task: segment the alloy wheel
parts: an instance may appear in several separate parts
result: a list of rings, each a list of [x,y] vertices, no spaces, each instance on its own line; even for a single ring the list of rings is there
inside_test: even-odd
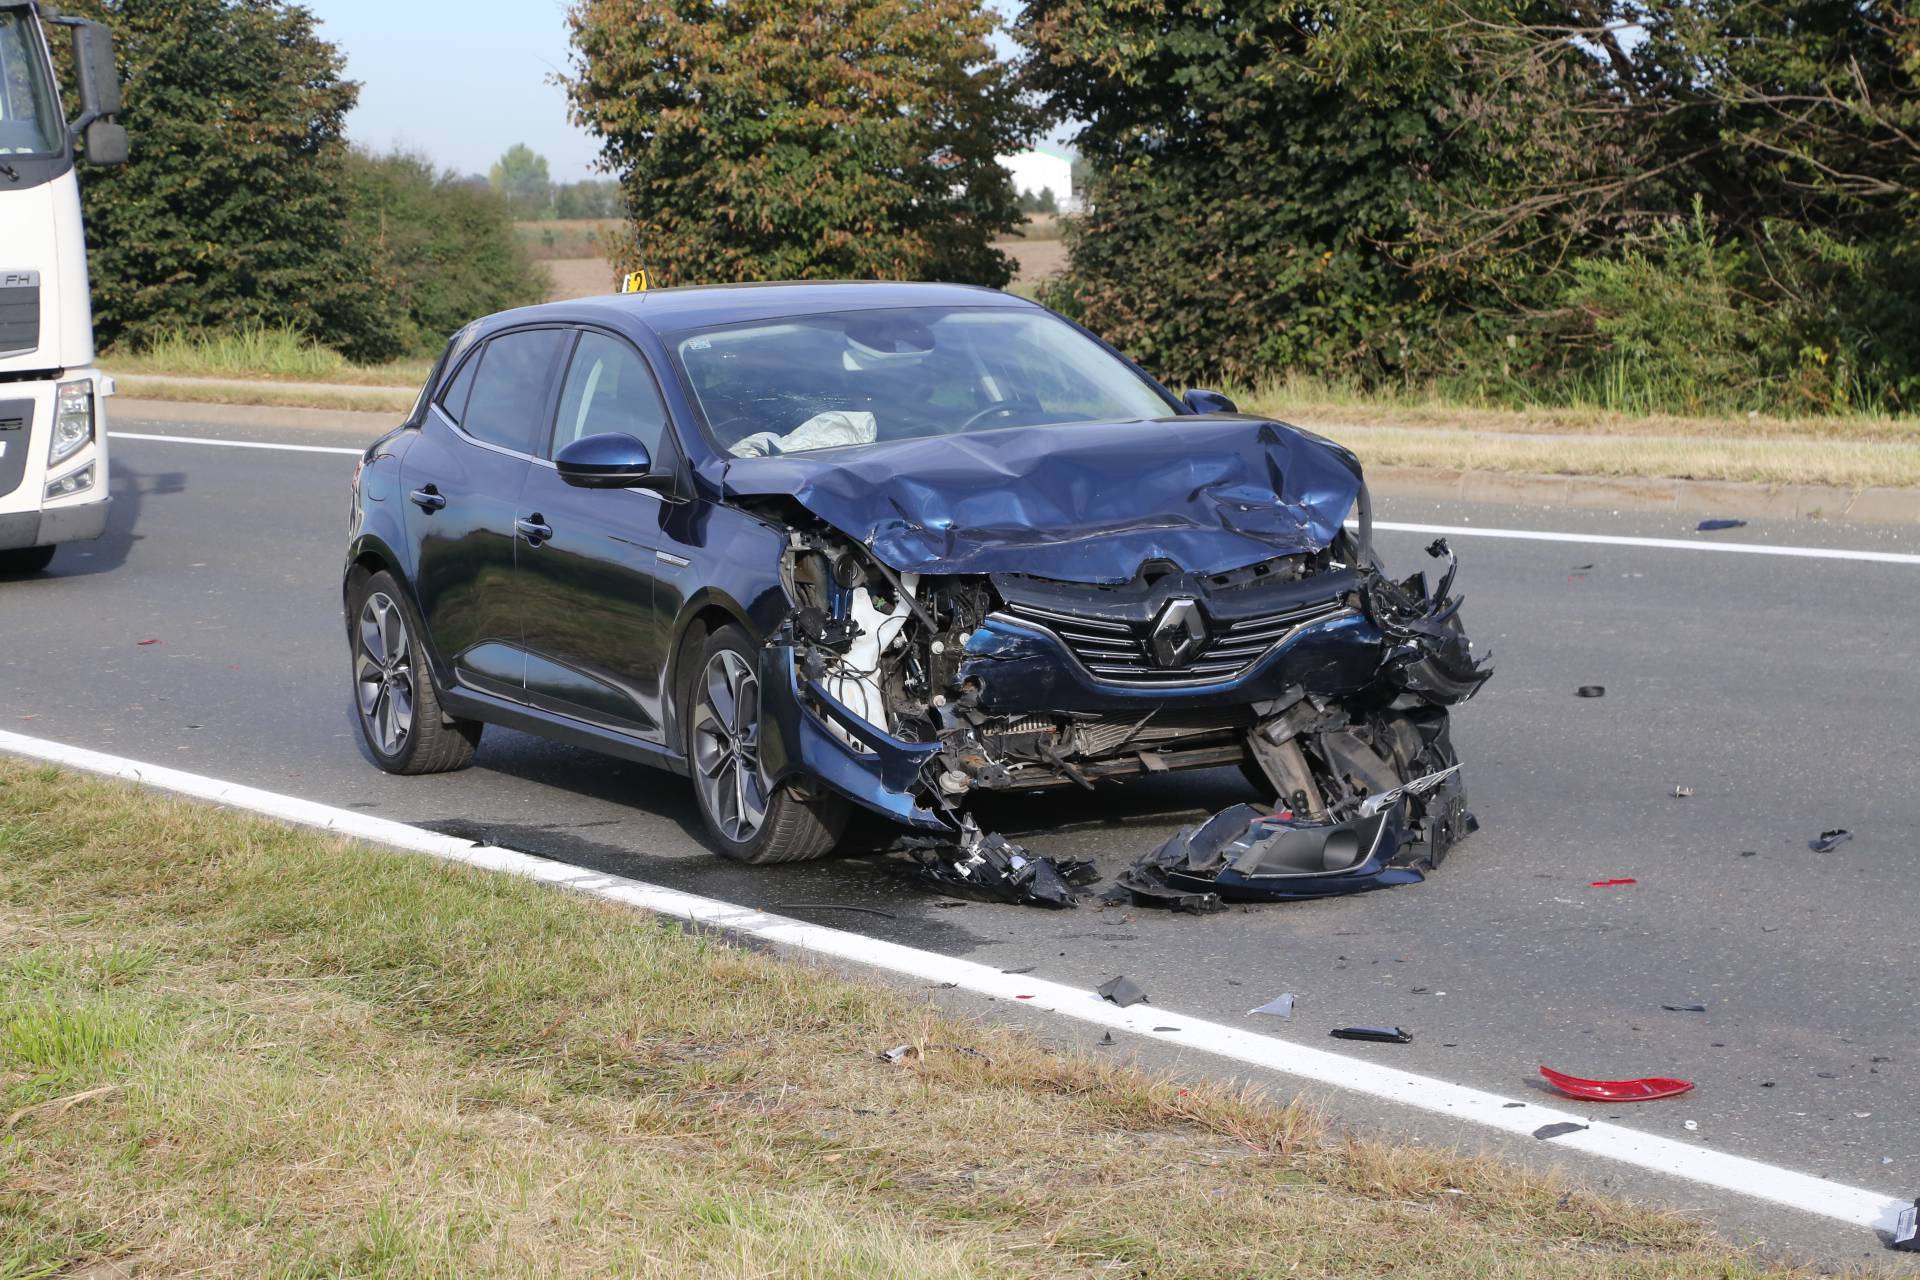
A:
[[[758,680],[744,658],[733,650],[723,649],[712,656],[700,680],[692,730],[696,784],[706,811],[726,838],[738,844],[749,842],[765,821],[770,790],[760,764],[758,745],[760,704]]]
[[[415,693],[410,640],[403,615],[397,603],[384,592],[375,592],[364,602],[358,622],[355,667],[357,704],[369,738],[388,757],[399,755],[413,729]]]

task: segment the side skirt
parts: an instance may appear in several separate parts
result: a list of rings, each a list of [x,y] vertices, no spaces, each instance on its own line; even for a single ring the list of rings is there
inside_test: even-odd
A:
[[[670,771],[684,777],[690,773],[685,757],[660,744],[648,743],[611,730],[595,727],[568,717],[465,688],[444,690],[440,695],[443,709],[456,716],[484,721]]]

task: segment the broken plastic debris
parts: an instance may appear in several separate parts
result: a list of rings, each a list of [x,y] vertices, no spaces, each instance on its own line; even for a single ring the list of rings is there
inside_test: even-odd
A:
[[[1637,885],[1637,880],[1633,878],[1612,878],[1591,882],[1589,887],[1612,887]]]
[[[1576,691],[1576,696],[1582,698],[1599,698],[1604,696],[1606,687],[1599,685],[1586,685],[1579,687]]]
[[[1697,531],[1711,531],[1745,527],[1748,522],[1740,519],[1726,519],[1712,519],[1701,521],[1697,526]]]
[[[1334,1038],[1390,1043],[1410,1043],[1413,1037],[1412,1033],[1399,1027],[1373,1027],[1351,1026],[1333,1029],[1329,1034]]]
[[[1702,1013],[1706,1012],[1706,1005],[1699,1003],[1688,1003],[1684,1004],[1665,1004],[1661,1006],[1663,1010],[1673,1012],[1687,1012]]]
[[[1672,795],[1676,798],[1692,798],[1695,794],[1694,787],[1682,785],[1676,785],[1673,789]]]
[[[1249,1015],[1263,1015],[1286,1019],[1290,1019],[1293,1013],[1295,998],[1294,993],[1282,993],[1263,1005],[1249,1011]]]
[[[913,1044],[908,1043],[899,1045],[880,1053],[881,1059],[893,1065],[897,1065],[916,1055],[918,1051]]]
[[[1816,840],[1809,842],[1809,848],[1816,852],[1827,852],[1852,839],[1852,833],[1846,829],[1830,829],[1822,832]]]
[[[1085,886],[1099,877],[1096,869],[1086,860],[1030,856],[1023,848],[999,835],[982,833],[968,817],[956,839],[908,837],[901,844],[921,864],[923,875],[944,891],[987,901],[1064,908],[1077,906],[1076,886]]]
[[[1916,1199],[1914,1204],[1902,1210],[1897,1217],[1895,1228],[1890,1241],[1890,1247],[1899,1251],[1920,1252],[1920,1199]]]
[[[1110,1031],[1104,1033],[1102,1039],[1097,1043],[1102,1047],[1108,1047],[1116,1045],[1116,1041]]]
[[[1097,991],[1100,996],[1123,1008],[1149,1000],[1146,993],[1130,979],[1123,975],[1118,975],[1097,987]]]
[[[1671,1078],[1654,1077],[1622,1080],[1596,1080],[1569,1075],[1555,1070],[1543,1064],[1539,1068],[1540,1074],[1558,1091],[1570,1097],[1597,1102],[1626,1102],[1651,1100],[1674,1096],[1692,1090],[1693,1082]]]
[[[1697,1131],[1699,1127],[1698,1122],[1694,1120],[1687,1120],[1683,1122],[1686,1130],[1691,1131]]]
[[[136,642],[137,646],[142,647],[157,645],[162,642],[157,638],[147,638]]]
[[[1570,1122],[1559,1122],[1542,1126],[1534,1130],[1532,1136],[1538,1139],[1551,1139],[1587,1129],[1587,1125]]]

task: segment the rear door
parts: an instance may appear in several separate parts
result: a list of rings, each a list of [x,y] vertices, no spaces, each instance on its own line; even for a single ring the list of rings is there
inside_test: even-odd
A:
[[[402,478],[416,592],[431,646],[464,686],[518,701],[524,700],[524,651],[520,609],[513,596],[518,504],[535,449],[545,443],[558,364],[572,334],[552,327],[512,331],[495,336],[461,360],[425,417],[420,437],[404,456]]]
[[[663,737],[662,681],[673,619],[656,598],[661,569],[686,562],[670,555],[673,544],[661,531],[674,500],[647,490],[581,489],[562,482],[550,461],[562,448],[583,436],[614,432],[635,436],[646,445],[657,466],[676,466],[678,454],[666,425],[666,410],[655,378],[640,353],[622,338],[592,329],[581,332],[562,381],[553,435],[529,473],[521,501],[521,517],[551,531],[537,546],[523,541],[516,563],[527,653],[526,684],[532,705],[657,742]]]

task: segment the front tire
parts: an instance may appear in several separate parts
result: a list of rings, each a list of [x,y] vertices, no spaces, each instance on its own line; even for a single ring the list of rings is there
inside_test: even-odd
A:
[[[415,775],[455,771],[470,764],[484,727],[481,722],[456,718],[443,714],[405,597],[394,578],[384,570],[366,577],[349,598],[352,675],[356,719],[367,747],[381,769],[392,774]]]
[[[689,669],[681,686],[680,717],[698,806],[712,841],[725,857],[753,865],[802,861],[822,856],[836,847],[849,819],[846,801],[830,794],[804,801],[787,785],[771,787],[761,766],[759,751],[761,708],[756,651],[741,628],[727,624],[688,647]]]
[[[39,573],[48,568],[55,554],[56,546],[49,545],[0,551],[0,576],[26,576]]]

